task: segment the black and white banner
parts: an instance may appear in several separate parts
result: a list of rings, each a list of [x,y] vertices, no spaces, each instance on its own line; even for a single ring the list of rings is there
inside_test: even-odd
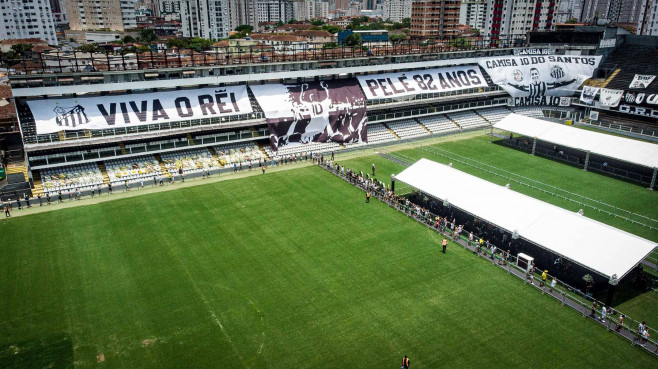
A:
[[[634,89],[643,89],[648,87],[656,77],[657,76],[652,75],[643,75],[635,74],[635,75],[632,81],[629,86],[629,88]]]
[[[602,88],[600,94],[599,105],[603,107],[617,107],[619,104],[624,94],[624,90],[618,90]]]
[[[544,106],[563,107],[567,107],[571,105],[571,98],[567,97],[549,96],[536,96],[534,97],[528,96],[526,97],[513,97],[508,99],[508,106]]]
[[[486,87],[487,84],[478,66],[474,65],[467,65],[463,66],[459,66],[393,73],[379,74],[363,76],[357,76],[359,82],[368,100],[387,98],[395,98],[426,93],[433,93],[453,91],[479,87]]]
[[[221,87],[139,94],[86,97],[75,98],[35,100],[26,101],[34,117],[38,134],[52,133],[64,130],[95,130],[154,124],[193,119],[214,118],[251,113],[252,109],[248,96],[246,86]]]
[[[631,105],[621,104],[618,108],[618,112],[636,115],[645,117],[658,118],[658,109],[647,108]]]
[[[600,89],[599,87],[585,86],[584,85],[581,92],[580,101],[587,104],[592,104],[596,96]]]
[[[649,107],[658,108],[658,94],[652,93],[635,92],[631,91],[626,91],[624,94],[624,100],[626,103],[644,106]]]
[[[493,82],[505,89],[512,97],[563,96],[571,96],[586,79],[591,78],[601,59],[601,56],[572,56],[551,55],[547,56],[511,56],[482,59],[479,64],[491,77]]]
[[[366,100],[356,79],[343,79],[304,83],[293,85],[273,84],[249,86],[264,111],[270,132],[270,143],[272,150],[277,151],[278,147],[290,144],[333,141],[342,143],[367,142],[367,129]]]

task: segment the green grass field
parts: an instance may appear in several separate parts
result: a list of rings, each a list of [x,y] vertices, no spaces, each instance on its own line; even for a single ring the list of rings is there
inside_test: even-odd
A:
[[[577,314],[459,247],[450,246],[446,256],[438,252],[438,235],[379,202],[365,203],[363,193],[317,167],[313,167],[226,181],[4,220],[0,223],[3,239],[0,257],[0,368],[70,367],[147,368],[333,368],[341,366],[368,368],[398,367],[401,355],[409,355],[414,368],[490,368],[541,367],[651,368],[657,360]]]

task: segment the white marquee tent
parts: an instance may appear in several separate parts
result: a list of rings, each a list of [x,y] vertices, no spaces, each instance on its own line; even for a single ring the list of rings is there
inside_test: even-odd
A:
[[[651,168],[658,168],[658,144],[651,143],[595,132],[546,121],[512,113],[493,126],[495,128],[533,138],[560,146],[568,147],[628,162]]]
[[[616,275],[619,280],[642,261],[657,245],[653,242],[604,224],[581,215],[519,193],[465,173],[448,166],[424,159],[417,162],[397,175],[396,179],[413,187],[430,196],[448,203],[510,232],[518,232],[519,236],[539,246],[609,278]]]

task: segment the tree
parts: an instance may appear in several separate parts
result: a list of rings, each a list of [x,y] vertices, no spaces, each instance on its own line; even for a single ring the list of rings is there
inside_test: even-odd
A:
[[[362,39],[360,35],[358,34],[352,33],[345,38],[344,43],[345,44],[349,46],[357,46],[362,44]]]
[[[277,27],[280,27],[284,25],[284,22],[280,21],[279,20],[276,24]]]
[[[28,44],[20,43],[21,44],[16,44],[11,46],[11,50],[18,55],[23,55],[28,52],[30,52],[33,47],[33,45],[32,44]]]
[[[192,49],[197,51],[208,50],[212,47],[213,43],[211,40],[206,39],[198,37],[196,37],[189,41],[188,48]]]
[[[249,25],[239,25],[239,26],[235,28],[235,31],[240,33],[247,34],[252,33],[254,28],[253,26]]]
[[[330,49],[338,47],[338,44],[332,42],[330,43],[325,43],[323,46],[324,49]]]
[[[154,30],[150,29],[142,29],[140,32],[140,37],[139,35],[140,40],[147,43],[151,43],[156,41],[158,40],[158,36],[156,35]]]
[[[402,34],[393,34],[389,35],[389,41],[392,43],[396,44],[406,40],[406,35]]]
[[[291,24],[297,23],[296,19],[293,18],[291,19],[286,23]]]
[[[86,53],[94,53],[98,52],[99,48],[97,43],[92,43],[88,44],[84,44],[78,47],[78,51],[79,50]]]
[[[410,22],[411,22],[410,18],[405,18],[402,20],[402,24],[403,28],[410,28],[411,26]]]
[[[310,23],[315,26],[323,26],[324,24],[324,20],[320,19],[312,19]]]
[[[166,44],[168,48],[176,48],[180,49],[187,48],[189,43],[187,40],[178,38],[172,38],[168,40],[167,40]]]
[[[129,35],[127,35],[123,38],[123,42],[126,43],[132,43],[136,42],[136,39],[133,37]]]
[[[574,24],[578,23],[578,20],[575,18],[570,18],[569,20],[564,23],[569,24]]]
[[[324,26],[323,24],[321,29],[331,33],[334,34],[335,34],[341,31],[342,29],[341,27],[333,25],[329,25],[325,24]]]

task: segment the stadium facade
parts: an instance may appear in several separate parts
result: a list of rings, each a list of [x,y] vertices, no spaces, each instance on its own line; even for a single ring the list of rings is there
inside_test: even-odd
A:
[[[573,34],[558,33],[466,38],[441,42],[415,41],[404,44],[327,48],[309,43],[301,47],[255,46],[219,49],[208,52],[149,52],[140,54],[94,55],[78,53],[44,54],[37,60],[20,60],[10,78],[20,127],[20,158],[25,164],[24,183],[3,189],[3,201],[30,192],[34,195],[75,190],[88,191],[111,184],[118,186],[180,174],[230,169],[234,163],[270,161],[298,153],[347,150],[369,145],[380,145],[490,127],[511,112],[560,120],[589,121],[623,120],[629,124],[649,129],[654,125],[658,108],[653,97],[631,102],[632,89],[625,88],[637,71],[657,75],[650,55],[656,51],[655,37],[619,36],[605,29]],[[625,91],[623,103],[613,107],[580,101],[582,85],[614,86]],[[569,63],[592,63],[584,75],[567,82]],[[549,68],[541,77],[520,59]],[[620,68],[625,53],[637,52],[640,58]],[[658,82],[652,83],[642,96],[654,96]],[[510,76],[502,77],[496,71],[509,69]],[[513,78],[519,83],[499,82],[500,78]],[[519,61],[519,66],[503,64],[513,59]]]

